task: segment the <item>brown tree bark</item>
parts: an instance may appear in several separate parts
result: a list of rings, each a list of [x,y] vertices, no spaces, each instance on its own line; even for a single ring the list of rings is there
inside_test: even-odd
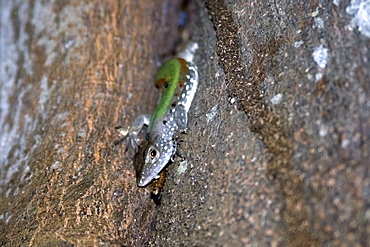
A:
[[[148,246],[311,246],[336,245],[363,246],[370,245],[370,169],[369,164],[370,115],[369,28],[363,19],[369,11],[365,1],[316,1],[220,1],[206,2],[182,1],[118,1],[94,2],[87,4],[77,2],[43,3],[32,1],[18,4],[1,2],[1,114],[0,125],[1,157],[0,246],[99,246]],[[117,125],[129,126],[138,113],[153,111],[157,95],[151,81],[158,64],[171,54],[178,41],[189,36],[201,45],[195,59],[199,67],[200,85],[190,113],[188,130],[180,147],[186,161],[177,160],[170,166],[160,205],[154,205],[148,189],[137,189],[130,154],[124,152],[125,146],[112,145],[119,137],[113,127]],[[190,16],[186,29],[180,31],[176,23],[185,5]]]
[[[2,30],[1,41],[1,182],[1,214],[0,246],[69,246],[73,244],[81,246],[105,245],[140,245],[146,242],[154,211],[154,204],[147,198],[148,192],[136,187],[133,167],[122,146],[113,146],[114,141],[120,138],[114,127],[121,124],[128,126],[138,112],[149,112],[153,110],[157,95],[154,90],[152,79],[159,63],[172,54],[174,46],[179,36],[176,21],[181,8],[181,1],[23,1],[19,2],[1,1]]]

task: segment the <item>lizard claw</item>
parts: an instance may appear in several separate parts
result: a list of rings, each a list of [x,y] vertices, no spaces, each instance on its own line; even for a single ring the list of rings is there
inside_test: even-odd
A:
[[[132,132],[130,128],[124,129],[123,127],[119,126],[114,128],[124,137],[119,140],[114,142],[115,145],[121,144],[121,143],[125,142],[126,146],[127,146],[126,151],[128,147],[129,146],[135,150],[135,152],[137,151],[138,147],[137,133],[133,131]]]

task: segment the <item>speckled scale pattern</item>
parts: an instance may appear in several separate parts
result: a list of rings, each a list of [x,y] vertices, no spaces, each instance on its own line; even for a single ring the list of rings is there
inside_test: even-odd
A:
[[[185,77],[186,77],[186,81],[180,98],[178,104],[180,104],[184,106],[187,113],[189,110],[192,102],[196,91],[198,86],[198,77],[197,70],[196,66],[192,63],[188,61],[187,68],[188,68],[188,72]]]
[[[161,126],[161,129],[156,128],[156,131],[162,133],[162,138],[166,140],[172,139],[174,134],[177,129],[179,129],[178,122],[183,120],[180,120],[177,118],[186,119],[187,122],[187,114],[189,110],[196,91],[198,82],[197,77],[196,67],[191,63],[187,63],[188,72],[185,77],[186,79],[181,91],[181,95],[179,95],[178,99],[174,99],[175,106],[170,108],[165,117],[163,121],[163,126]],[[164,151],[168,147],[164,144],[170,145],[163,140],[160,140],[161,147],[163,145]],[[185,111],[181,111],[180,115],[175,114],[178,108],[179,110],[179,106],[183,106]]]

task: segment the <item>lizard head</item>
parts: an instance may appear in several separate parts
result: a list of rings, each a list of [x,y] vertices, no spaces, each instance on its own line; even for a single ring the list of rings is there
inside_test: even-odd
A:
[[[170,161],[176,151],[174,143],[172,140],[166,140],[160,139],[157,141],[153,142],[146,140],[140,145],[138,151],[135,155],[134,160],[134,165],[136,172],[137,183],[139,187],[144,187],[150,183],[161,171]]]

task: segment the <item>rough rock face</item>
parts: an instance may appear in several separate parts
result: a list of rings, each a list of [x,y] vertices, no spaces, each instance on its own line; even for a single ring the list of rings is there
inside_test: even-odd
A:
[[[209,1],[205,3],[193,1],[142,1],[91,1],[87,4],[78,2],[2,1],[0,7],[1,24],[0,43],[0,246],[180,246],[239,246],[257,244],[261,246],[370,246],[370,168],[369,164],[370,114],[370,51],[370,4],[366,1],[226,1]],[[182,141],[180,148],[186,160],[177,159],[168,169],[166,182],[159,206],[150,197],[149,190],[136,188],[131,151],[125,152],[125,146],[114,145],[114,141],[120,138],[113,128],[118,125],[128,126],[139,113],[152,111],[157,98],[153,83],[153,76],[159,63],[174,54],[175,46],[190,37],[199,42],[200,48],[196,58],[200,76],[200,86],[190,112],[188,133],[179,135]]]

